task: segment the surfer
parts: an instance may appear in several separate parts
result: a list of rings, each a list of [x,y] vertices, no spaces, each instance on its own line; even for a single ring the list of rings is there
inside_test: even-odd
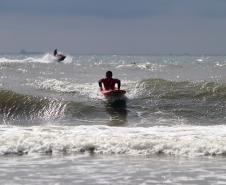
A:
[[[66,57],[66,56],[62,54],[58,54],[57,49],[55,49],[53,53],[54,56],[58,62],[63,61]]]
[[[100,79],[99,81],[99,85],[101,92],[103,89],[103,87],[104,85],[104,89],[107,90],[114,90],[115,88],[115,84],[117,84],[118,91],[119,89],[120,91],[121,81],[118,79],[116,79],[112,78],[113,75],[111,71],[107,71],[106,74],[106,78]],[[103,85],[102,87],[102,83]]]
[[[57,54],[57,48],[56,50],[55,48],[54,53],[53,55],[56,56]]]

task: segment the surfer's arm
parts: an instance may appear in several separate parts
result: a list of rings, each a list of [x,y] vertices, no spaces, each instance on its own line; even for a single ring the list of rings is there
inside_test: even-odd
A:
[[[120,90],[121,85],[121,81],[117,79],[117,82],[116,82],[118,86],[118,90]]]
[[[98,83],[101,91],[103,90],[102,83],[102,78],[101,81],[100,79]]]

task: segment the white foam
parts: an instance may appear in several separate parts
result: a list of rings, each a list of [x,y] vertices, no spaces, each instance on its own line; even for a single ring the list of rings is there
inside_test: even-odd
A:
[[[165,67],[165,65],[159,64],[152,64],[148,62],[146,63],[141,63],[135,64],[137,63],[125,64],[121,64],[115,67],[118,69],[128,68],[135,69],[147,70],[152,71],[156,71],[161,70],[161,68]]]
[[[48,53],[46,54],[41,58],[38,60],[38,62],[43,63],[56,63],[57,62],[56,59],[52,54]],[[65,60],[64,60],[59,63],[71,63],[73,59],[73,57],[69,55],[66,55],[66,56]]]
[[[128,98],[135,99],[133,98],[143,97],[141,96],[145,93],[146,95],[145,88],[146,90],[145,85],[144,83],[139,84],[141,83],[138,81],[131,81],[127,80],[129,81],[123,81],[124,87],[127,91],[126,97],[127,96]]]
[[[37,80],[29,82],[29,81],[25,84],[31,86],[37,89],[43,89],[48,90],[65,93],[77,93],[77,94],[86,96],[93,99],[103,99],[103,97],[100,92],[98,86],[96,82],[92,83],[84,83],[82,84],[78,83],[65,81],[54,79],[39,79],[41,80]],[[127,90],[126,97],[131,98],[135,98],[140,96],[143,92],[141,85],[137,86],[139,83],[138,81],[134,81],[126,80],[121,82],[125,85],[123,85],[123,89]]]
[[[5,57],[0,58],[0,63],[26,63],[30,62],[39,63],[56,63],[56,59],[55,58],[52,54],[48,53],[45,54],[41,56],[31,57],[27,57],[20,59],[7,58]],[[71,63],[73,61],[73,57],[69,55],[66,55],[66,57],[64,61],[61,61],[61,63]]]
[[[3,57],[1,58],[0,59],[0,63],[4,63],[2,64],[9,63],[14,63],[22,61],[18,59],[11,59]]]
[[[59,127],[53,126],[48,126],[44,127],[34,127],[26,128],[10,127],[12,128],[5,127],[1,128],[0,135],[0,155],[11,154],[21,154],[25,153],[29,154],[38,153],[45,153],[60,154],[64,153],[71,154],[79,152],[94,152],[98,154],[119,154],[136,156],[141,155],[143,156],[161,154],[181,156],[225,155],[226,151],[226,126],[194,126],[172,127],[155,127],[145,128],[137,127],[133,128],[100,126],[79,126],[71,127],[63,126]]]
[[[86,96],[90,98],[97,99],[102,99],[103,97],[101,95],[97,86],[97,83],[84,83],[82,84],[69,82],[67,81],[63,81],[55,79],[41,79],[35,81],[29,82],[26,84],[38,89],[44,89],[58,92],[67,93],[77,93],[77,94]]]
[[[37,89],[44,89],[58,92],[67,93],[76,93],[80,95],[86,96],[93,99],[103,99],[103,97],[100,92],[99,89],[99,88],[96,82],[92,83],[83,83],[83,84],[72,82],[65,81],[54,79],[39,79],[41,80],[37,80],[30,82],[26,83],[26,85],[29,85]],[[139,88],[137,87],[136,86],[138,82],[136,81],[131,81],[127,80],[122,82],[124,84],[123,87],[127,92],[126,96],[129,98],[131,98],[138,97],[142,91],[140,85]]]
[[[26,57],[21,59],[5,58],[6,57],[0,58],[0,63],[24,63],[33,62],[38,63],[36,62],[43,63],[50,63],[54,61],[52,59],[51,61],[50,54],[45,54],[44,56],[38,57]]]

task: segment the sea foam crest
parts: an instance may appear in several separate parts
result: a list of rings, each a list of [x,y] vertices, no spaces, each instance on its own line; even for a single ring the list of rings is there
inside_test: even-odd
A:
[[[58,63],[53,55],[49,53],[47,53],[43,55],[31,56],[26,56],[14,58],[10,58],[4,57],[0,58],[0,63],[26,63],[30,62],[39,63]],[[64,61],[61,61],[61,63],[71,63],[73,61],[73,57],[69,55],[66,55],[66,57]]]
[[[72,154],[88,152],[98,154],[107,155],[111,154],[136,156],[139,155],[144,156],[164,154],[164,155],[187,156],[201,156],[226,155],[226,148],[225,144],[226,140],[226,126],[217,126],[169,127],[157,127],[143,128],[139,127],[129,128],[112,127],[104,126],[78,126],[72,127],[62,126],[58,127],[54,126],[47,126],[45,127],[37,127],[23,128],[13,127],[9,128],[3,127],[0,132],[0,155],[13,154],[29,154],[50,154],[54,155],[63,154]]]
[[[58,92],[69,93],[77,93],[77,94],[86,96],[90,98],[97,99],[103,99],[103,97],[100,92],[99,89],[97,82],[91,83],[81,83],[83,84],[73,82],[69,82],[65,80],[49,79],[39,79],[41,80],[37,80],[30,82],[28,80],[27,85],[33,86],[35,88],[40,89],[44,89]],[[139,88],[135,88],[138,82],[137,81],[133,81],[125,80],[127,81],[122,81],[123,86],[122,89],[125,89],[127,92],[126,96],[129,98],[132,98],[138,94],[140,93],[136,92],[141,90]]]
[[[160,70],[165,67],[165,65],[152,63],[152,64],[148,62],[146,63],[136,63],[138,64],[134,63],[126,64],[121,64],[115,67],[118,69],[138,69],[152,71],[156,71]]]
[[[43,63],[53,63],[57,62],[55,57],[51,54],[50,53],[46,53],[44,56],[38,59],[38,62]],[[65,60],[64,60],[59,63],[71,63],[73,61],[73,57],[69,55],[66,55],[66,56]]]
[[[87,96],[91,98],[97,99],[101,99],[102,97],[99,91],[99,89],[97,85],[97,83],[84,83],[82,84],[65,81],[54,79],[46,79],[40,80],[42,79],[31,82],[28,82],[27,85],[30,85],[38,89],[44,89],[58,92],[67,93],[78,93],[76,94]]]

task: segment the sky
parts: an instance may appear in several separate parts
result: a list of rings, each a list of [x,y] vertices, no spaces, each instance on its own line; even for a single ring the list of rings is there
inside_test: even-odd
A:
[[[0,0],[0,53],[9,52],[18,52],[22,49],[29,51],[34,51],[49,52],[56,48],[60,51],[74,54],[79,53],[90,54],[88,53],[105,54],[182,54],[186,53],[193,54],[214,54],[226,55],[226,0]]]

